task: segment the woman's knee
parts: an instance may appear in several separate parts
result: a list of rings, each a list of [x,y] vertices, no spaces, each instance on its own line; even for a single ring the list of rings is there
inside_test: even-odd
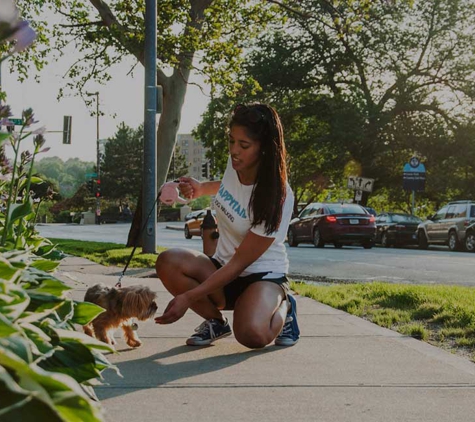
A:
[[[269,330],[262,326],[255,324],[246,324],[246,326],[236,326],[236,323],[233,328],[234,334],[237,341],[241,344],[249,348],[253,349],[262,348],[268,345],[273,339],[269,332]]]
[[[165,277],[169,271],[177,269],[177,264],[180,260],[178,259],[178,255],[180,254],[179,250],[175,249],[169,249],[160,253],[157,258],[155,266],[156,272],[159,278]]]

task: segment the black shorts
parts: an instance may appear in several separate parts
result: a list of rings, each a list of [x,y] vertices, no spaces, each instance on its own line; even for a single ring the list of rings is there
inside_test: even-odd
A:
[[[246,290],[249,285],[259,281],[264,281],[274,283],[281,287],[286,295],[290,292],[290,287],[289,282],[286,276],[269,279],[262,279],[271,272],[263,272],[247,275],[249,276],[238,277],[223,287],[225,298],[225,310],[233,310],[238,297]],[[209,257],[217,269],[220,269],[222,266],[215,258]]]

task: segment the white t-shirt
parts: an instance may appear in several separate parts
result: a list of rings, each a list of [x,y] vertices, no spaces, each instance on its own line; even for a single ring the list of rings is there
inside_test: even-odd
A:
[[[278,277],[288,272],[289,263],[284,243],[293,209],[294,201],[294,196],[290,186],[286,182],[286,196],[280,225],[277,230],[269,235],[265,234],[265,227],[264,223],[251,228],[252,216],[249,215],[249,202],[254,185],[242,185],[235,170],[232,168],[231,159],[228,158],[227,167],[218,192],[215,197],[213,205],[215,210],[220,234],[214,258],[223,265],[230,261],[236,250],[240,245],[249,230],[260,236],[275,238],[274,242],[258,259],[245,269],[241,276],[245,276],[254,273],[269,272]],[[273,278],[270,273],[267,278]]]

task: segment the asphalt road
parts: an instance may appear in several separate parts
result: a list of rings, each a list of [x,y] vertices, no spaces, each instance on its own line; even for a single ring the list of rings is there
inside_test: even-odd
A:
[[[432,248],[428,250],[393,248],[386,249],[378,247],[368,250],[358,247],[345,247],[336,250],[333,246],[321,248],[301,244],[296,248],[288,248],[290,264],[290,276],[295,279],[322,281],[340,280],[361,281],[372,281],[376,280],[401,283],[475,285],[475,254],[463,252],[451,252],[445,247]],[[126,244],[130,224],[90,225],[45,224],[37,226],[41,236]],[[184,223],[157,223],[157,244],[167,247],[186,247],[202,251],[202,243],[200,238],[195,237],[190,240],[184,238],[183,231],[167,229],[167,226],[182,227]]]

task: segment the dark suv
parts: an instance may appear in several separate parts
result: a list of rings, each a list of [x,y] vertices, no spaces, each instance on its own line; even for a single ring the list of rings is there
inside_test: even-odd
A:
[[[450,202],[439,210],[425,221],[419,224],[417,230],[418,241],[420,249],[427,249],[430,244],[437,244],[448,245],[450,250],[454,251],[461,249],[467,227],[473,222],[475,222],[475,201],[464,200],[466,201],[460,201]]]

